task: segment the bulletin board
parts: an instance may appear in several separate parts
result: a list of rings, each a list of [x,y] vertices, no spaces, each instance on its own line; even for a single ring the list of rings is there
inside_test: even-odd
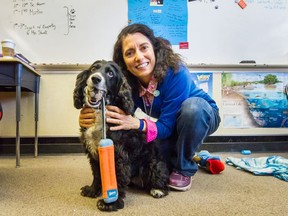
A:
[[[113,45],[120,30],[128,24],[128,0],[87,0],[83,1],[73,0],[1,0],[0,17],[0,40],[7,38],[13,39],[16,44],[16,52],[21,53],[32,62],[38,64],[90,64],[97,59],[112,59]],[[173,49],[182,55],[188,64],[237,64],[243,60],[254,60],[258,64],[288,64],[288,0],[244,0],[246,7],[239,7],[239,1],[231,0],[196,0],[187,2],[188,6],[188,25],[187,38],[188,46],[181,50],[179,45],[173,45]]]

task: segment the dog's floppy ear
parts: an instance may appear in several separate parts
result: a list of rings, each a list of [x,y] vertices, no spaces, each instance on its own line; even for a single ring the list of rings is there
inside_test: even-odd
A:
[[[87,70],[85,70],[83,71],[77,75],[74,92],[73,95],[74,103],[74,107],[77,109],[81,109],[83,107],[84,99],[84,89],[86,86],[86,82],[88,78],[89,74],[89,71]]]
[[[119,96],[122,100],[123,110],[128,114],[132,115],[134,112],[134,102],[132,98],[132,92],[131,87],[128,83],[125,77],[121,72],[120,74],[122,77],[122,82],[120,86],[119,92],[118,94]]]

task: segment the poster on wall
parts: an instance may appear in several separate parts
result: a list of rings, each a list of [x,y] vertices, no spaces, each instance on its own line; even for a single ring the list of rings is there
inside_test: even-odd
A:
[[[288,74],[280,72],[222,72],[222,109],[223,113],[222,120],[224,128],[253,128],[257,127],[270,128],[288,128]]]
[[[213,73],[211,72],[190,72],[191,74],[192,79],[197,87],[201,88],[202,89],[212,97],[212,92],[213,86],[212,88],[213,80]]]
[[[139,0],[128,0],[128,16],[129,24],[137,23],[141,23],[147,25],[154,30],[156,36],[160,36],[170,41],[171,45],[177,45],[182,42],[187,42],[187,31],[188,15],[187,0],[170,1],[166,0],[145,0],[147,1]]]

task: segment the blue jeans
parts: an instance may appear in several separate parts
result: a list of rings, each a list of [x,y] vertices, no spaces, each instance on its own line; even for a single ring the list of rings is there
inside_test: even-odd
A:
[[[206,137],[211,134],[215,132],[219,127],[220,119],[219,113],[216,109],[211,107],[207,101],[201,98],[197,97],[192,97],[187,99],[183,102],[181,107],[177,113],[176,126],[172,135],[172,136],[165,140],[161,140],[160,151],[162,155],[166,160],[169,168],[174,171],[177,171],[183,175],[188,176],[192,176],[198,171],[198,166],[192,159],[195,153],[203,142]]]

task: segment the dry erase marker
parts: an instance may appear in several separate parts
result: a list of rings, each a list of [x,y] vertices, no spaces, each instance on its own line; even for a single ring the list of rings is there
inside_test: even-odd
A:
[[[242,149],[241,154],[246,155],[250,155],[251,153],[251,151],[249,150],[243,150]]]

